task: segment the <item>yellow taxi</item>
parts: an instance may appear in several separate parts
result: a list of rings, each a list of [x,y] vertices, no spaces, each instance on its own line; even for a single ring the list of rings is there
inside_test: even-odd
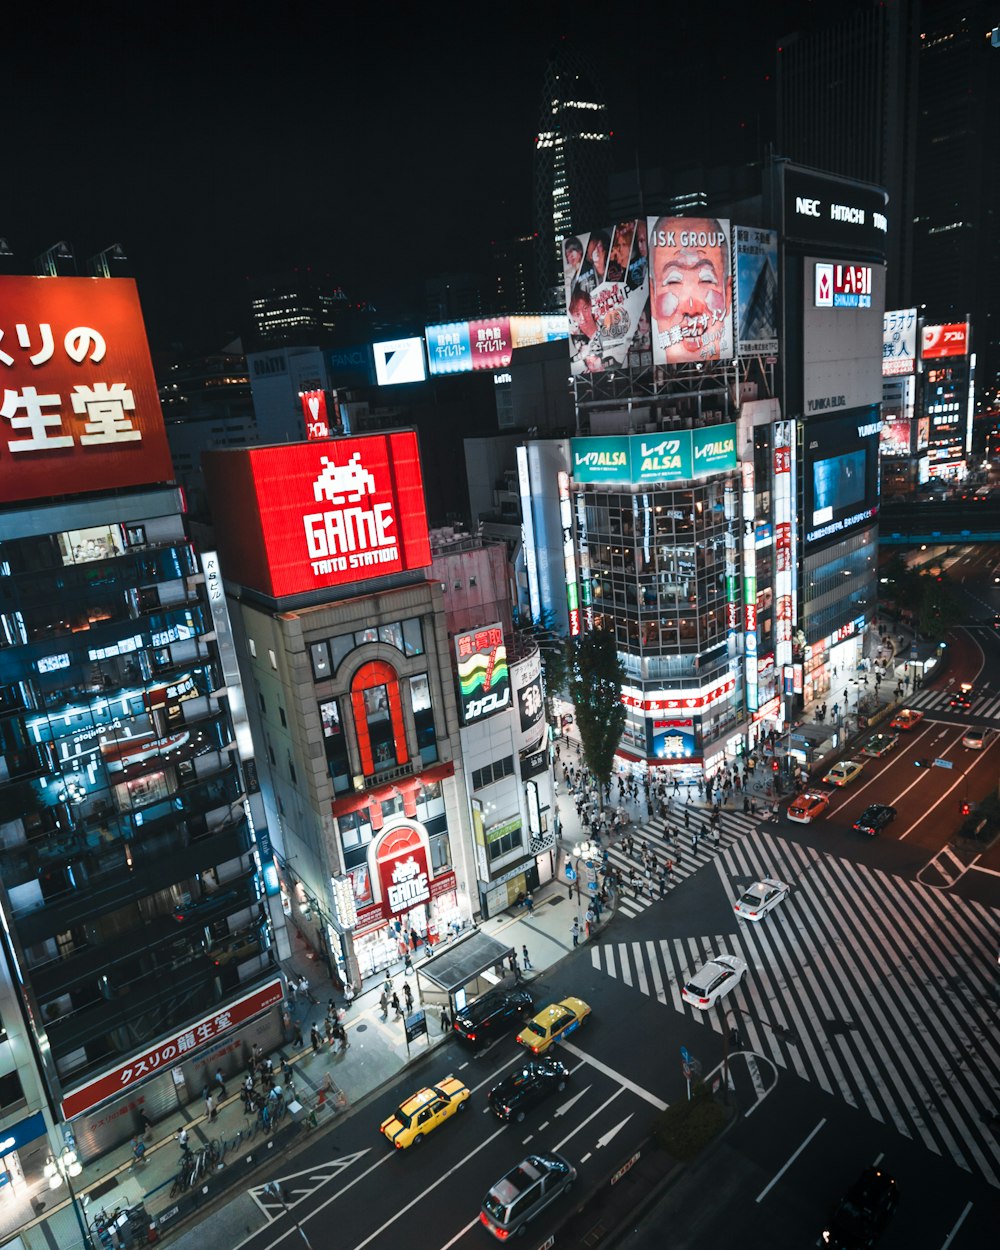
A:
[[[840,761],[833,765],[823,777],[822,782],[840,787],[848,784],[860,775],[864,767],[864,761],[853,759]]]
[[[399,1150],[422,1143],[424,1137],[458,1112],[463,1112],[471,1096],[469,1089],[457,1078],[450,1075],[436,1085],[422,1089],[401,1104],[392,1115],[382,1122],[380,1129],[384,1136]]]
[[[517,1036],[516,1041],[536,1054],[544,1053],[551,1045],[565,1038],[579,1027],[592,1010],[587,1003],[577,997],[569,997],[557,1003],[546,1007],[531,1019]]]

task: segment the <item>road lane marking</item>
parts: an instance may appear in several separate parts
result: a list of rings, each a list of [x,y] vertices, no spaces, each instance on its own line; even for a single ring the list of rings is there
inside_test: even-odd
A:
[[[566,1142],[567,1142],[580,1131],[592,1120],[604,1110],[616,1099],[624,1092],[624,1086],[617,1089],[611,1096],[575,1128],[562,1139],[553,1149],[557,1152],[562,1149]],[[355,1249],[360,1250],[360,1247]]]
[[[769,1183],[756,1199],[756,1203],[760,1203],[809,1144],[826,1123],[827,1118],[823,1117],[809,1135],[775,1175]]]
[[[643,1099],[661,1111],[667,1110],[668,1104],[615,1070],[583,1052],[573,1044],[566,1042],[562,1043],[563,1049],[571,1053]]]
[[[471,1221],[439,1249],[442,1250],[448,1250],[460,1240],[468,1232],[481,1221],[478,1216]]]
[[[947,1250],[951,1244],[972,1208],[973,1204],[970,1200],[966,1205],[962,1213],[945,1240],[942,1244],[942,1250]]]

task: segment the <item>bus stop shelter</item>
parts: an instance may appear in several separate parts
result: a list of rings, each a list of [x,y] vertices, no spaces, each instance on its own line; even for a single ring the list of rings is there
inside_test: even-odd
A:
[[[513,948],[478,930],[473,930],[453,942],[416,969],[421,998],[425,1006],[447,1006],[451,1019],[468,1004],[499,985],[508,973],[510,957],[514,954]]]

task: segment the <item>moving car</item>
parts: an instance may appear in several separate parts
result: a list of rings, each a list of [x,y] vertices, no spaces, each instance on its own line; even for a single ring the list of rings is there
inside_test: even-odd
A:
[[[923,712],[916,709],[903,709],[890,720],[889,728],[906,731],[913,729],[923,718]]]
[[[898,1193],[894,1179],[881,1169],[870,1167],[864,1170],[858,1179],[837,1205],[827,1227],[822,1234],[822,1244],[832,1250],[855,1250],[872,1246],[883,1231],[898,1203]]]
[[[853,824],[853,829],[871,836],[875,836],[896,817],[896,809],[888,805],[876,803],[868,806]]]
[[[734,989],[741,981],[747,970],[746,962],[739,957],[727,954],[713,956],[682,988],[682,999],[702,1011],[710,1008],[714,1003]]]
[[[769,911],[783,901],[791,889],[787,884],[772,878],[766,877],[751,885],[733,905],[735,913],[742,919],[758,921]]]
[[[457,1113],[464,1111],[471,1096],[469,1089],[452,1074],[434,1086],[423,1088],[401,1104],[392,1115],[382,1122],[379,1130],[398,1150],[421,1144],[425,1136]]]
[[[792,802],[787,809],[787,819],[799,823],[809,823],[823,813],[829,805],[830,797],[828,793],[816,791],[805,791]]]
[[[983,749],[986,737],[986,730],[982,728],[971,728],[967,730],[962,739],[962,744],[965,748],[978,750]]]
[[[951,697],[949,701],[949,707],[953,710],[968,711],[971,706],[973,695],[973,687],[971,683],[963,682],[958,689]]]
[[[897,745],[899,738],[898,733],[890,734],[876,733],[867,740],[861,749],[861,753],[870,757],[881,757]]]
[[[492,1186],[482,1203],[480,1221],[498,1240],[505,1240],[521,1232],[526,1224],[535,1217],[556,1198],[570,1189],[577,1178],[577,1172],[564,1156],[554,1153],[531,1154]]]
[[[856,778],[861,772],[864,766],[863,761],[855,760],[844,760],[834,764],[822,779],[826,783],[842,786],[846,785]]]
[[[532,996],[526,989],[517,989],[506,992],[493,991],[468,1004],[454,1019],[453,1028],[460,1038],[471,1045],[476,1046],[486,1043],[507,1030],[516,1022],[522,1021],[532,1008],[534,1001]]]
[[[591,1011],[589,1005],[575,997],[568,997],[560,1002],[545,1008],[529,1021],[517,1036],[516,1041],[536,1054],[544,1053],[552,1044],[566,1037],[578,1028]]]
[[[570,1076],[568,1067],[559,1060],[549,1057],[544,1057],[536,1061],[531,1061],[492,1088],[487,1095],[489,1106],[501,1120],[520,1122],[525,1118],[526,1111],[555,1091],[560,1092],[564,1090]]]

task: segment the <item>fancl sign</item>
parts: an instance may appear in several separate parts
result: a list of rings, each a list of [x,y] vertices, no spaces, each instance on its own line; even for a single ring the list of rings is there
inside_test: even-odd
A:
[[[625,485],[641,485],[697,479],[715,473],[733,471],[737,468],[735,425],[730,423],[693,430],[684,430],[645,435],[596,437],[571,440],[572,474],[577,484],[586,483]]]

